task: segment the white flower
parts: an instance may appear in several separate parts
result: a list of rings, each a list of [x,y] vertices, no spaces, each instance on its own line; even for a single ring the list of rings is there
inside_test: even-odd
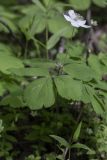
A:
[[[97,26],[98,25],[97,21],[96,21],[92,19],[91,22],[92,27],[93,26]]]
[[[65,19],[70,22],[72,26],[79,28],[80,27],[86,28],[90,28],[91,26],[84,24],[86,23],[86,19],[85,21],[84,18],[80,15],[74,12],[74,10],[69,10],[68,12],[64,14]]]

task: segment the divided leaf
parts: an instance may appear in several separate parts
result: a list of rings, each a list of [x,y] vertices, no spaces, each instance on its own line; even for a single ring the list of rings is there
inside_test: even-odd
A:
[[[41,78],[34,81],[29,84],[26,88],[24,94],[24,98],[27,105],[32,109],[37,110],[35,109],[40,109],[44,106],[45,107],[49,107],[53,105],[55,101],[54,93],[53,88],[53,83],[51,78],[49,77],[45,77],[47,78]]]
[[[62,35],[59,35],[67,38],[72,38],[75,34],[77,31],[78,30],[74,29],[72,25],[68,22],[66,22],[62,14],[61,16],[59,13],[59,15],[51,17],[52,18],[48,19],[48,23],[49,31],[54,34],[60,32],[62,30],[67,27],[67,30],[62,32]],[[51,12],[50,13],[51,15]]]
[[[104,113],[104,111],[102,107],[103,106],[102,102],[98,97],[93,88],[87,85],[86,84],[86,89],[88,93],[90,101],[93,107],[94,111],[98,114],[100,114],[100,115]]]
[[[70,148],[71,146],[65,139],[59,136],[54,135],[50,135],[51,137],[60,143],[60,145],[65,147]]]
[[[97,6],[102,7],[106,7],[107,5],[107,0],[93,0],[93,1]]]
[[[54,82],[55,80],[55,84],[57,88],[58,92],[60,96],[69,100],[81,100],[82,90],[82,82],[77,80],[71,79],[73,78],[68,75],[63,75],[61,76],[55,77]]]
[[[95,74],[92,69],[88,67],[85,63],[80,63],[74,62],[70,64],[64,66],[64,71],[70,75],[71,77],[85,81],[89,81],[93,79],[95,76]]]
[[[23,64],[21,60],[17,58],[12,56],[4,55],[0,54],[0,71],[4,73],[9,74],[10,73],[9,69],[16,68],[22,68],[23,66]]]
[[[79,10],[85,10],[89,8],[91,3],[91,0],[81,0],[81,3],[80,0],[69,0],[74,9]]]
[[[89,151],[90,152],[94,151],[92,150],[87,146],[85,144],[77,143],[75,145],[74,143],[71,147],[71,148],[75,148],[78,149],[76,148],[80,149],[84,149]]]
[[[10,72],[18,76],[38,76],[36,77],[41,76],[46,76],[44,77],[49,76],[49,73],[47,69],[43,68],[21,68],[19,69],[11,69]]]
[[[79,125],[78,125],[76,130],[73,136],[73,140],[76,141],[77,141],[80,135],[81,128],[82,124],[82,122],[80,122]]]
[[[58,41],[59,41],[60,37],[63,37],[63,34],[67,32],[68,32],[69,27],[68,29],[68,27],[65,27],[63,28],[51,36],[47,43],[47,49],[50,49],[55,46]]]
[[[5,89],[2,82],[0,82],[0,96],[2,96],[4,94],[5,90]]]

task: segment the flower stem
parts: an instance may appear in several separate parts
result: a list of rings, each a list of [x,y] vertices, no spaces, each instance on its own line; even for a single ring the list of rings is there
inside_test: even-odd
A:
[[[70,38],[73,38],[74,30],[74,26],[72,32],[72,37]],[[69,56],[66,52],[65,57],[66,60],[67,56]]]
[[[72,38],[73,38],[74,30],[75,30],[73,26],[72,34]]]

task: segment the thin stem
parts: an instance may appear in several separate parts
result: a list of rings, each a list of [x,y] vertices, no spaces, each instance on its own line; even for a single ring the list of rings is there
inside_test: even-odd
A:
[[[81,119],[84,107],[84,105],[81,101],[80,103],[80,109],[79,114],[76,121],[77,121],[78,124],[80,120]]]
[[[46,49],[45,43],[44,45],[42,42],[35,38],[32,38],[32,40],[36,43],[40,44],[42,47]]]
[[[46,16],[47,14],[46,21],[46,58],[48,59],[49,58],[47,45],[48,41],[48,35],[49,37],[48,33],[49,35],[48,28],[48,12],[50,1],[51,0],[48,0],[47,6],[46,9],[47,9],[46,12],[47,13]]]
[[[38,43],[36,43],[35,46],[37,50],[37,54],[35,54],[39,57],[41,57],[40,54],[40,49]]]
[[[48,55],[47,43],[48,41],[48,27],[46,23],[46,58],[48,59],[49,58]]]
[[[28,40],[26,40],[25,47],[24,57],[26,60],[27,56],[28,46]]]
[[[63,153],[63,159],[66,160],[66,156],[68,151],[68,147],[67,149],[66,147]]]
[[[72,38],[73,38],[74,30],[75,30],[73,26],[72,34]]]
[[[72,32],[72,36],[73,38],[74,30],[74,26]],[[68,54],[65,54],[65,59],[66,59]],[[64,62],[65,64],[65,61]]]
[[[69,148],[69,160],[71,160],[71,150]]]

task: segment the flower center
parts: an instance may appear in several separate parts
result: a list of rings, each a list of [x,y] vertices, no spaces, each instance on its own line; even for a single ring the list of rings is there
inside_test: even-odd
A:
[[[84,20],[84,19],[80,14],[76,13],[74,14],[77,16],[73,19],[76,21],[80,20]]]

